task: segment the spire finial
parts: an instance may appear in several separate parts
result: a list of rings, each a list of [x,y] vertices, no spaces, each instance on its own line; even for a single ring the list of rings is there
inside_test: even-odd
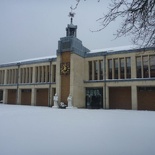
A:
[[[72,6],[71,9],[71,13],[70,11],[68,16],[71,17],[71,25],[73,23],[73,19],[75,14],[73,11]]]

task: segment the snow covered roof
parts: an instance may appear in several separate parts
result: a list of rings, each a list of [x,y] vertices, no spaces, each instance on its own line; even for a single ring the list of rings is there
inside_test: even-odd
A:
[[[128,46],[124,46],[114,47],[108,48],[98,49],[92,50],[88,53],[92,53],[105,52],[110,52],[123,51],[130,50],[139,49],[139,47],[134,45],[126,45]]]
[[[42,62],[49,61],[50,59],[54,59],[58,56],[55,55],[54,56],[50,56],[42,57],[27,59],[18,61],[6,63],[0,64],[1,67],[10,66],[16,65],[19,64],[29,64],[33,63]]]
[[[28,59],[15,62],[18,63],[27,62],[41,60],[45,60],[55,58],[58,56],[54,55],[56,56],[51,56],[41,57]]]

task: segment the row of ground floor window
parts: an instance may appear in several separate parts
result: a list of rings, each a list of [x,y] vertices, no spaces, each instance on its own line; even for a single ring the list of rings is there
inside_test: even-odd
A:
[[[102,108],[107,109],[134,109],[136,108],[133,108],[133,103],[134,104],[132,99],[133,97],[133,93],[136,98],[137,102],[136,109],[140,110],[155,110],[155,87],[135,87],[137,88],[135,94],[130,91],[132,91],[131,87],[109,87],[107,91],[108,93],[108,106],[103,104],[105,100],[104,93],[104,89],[100,87],[97,87],[93,88],[86,88],[84,106],[89,109],[98,109]],[[18,95],[18,99],[19,97],[21,102],[17,104],[26,105],[49,106],[53,106],[53,97],[56,92],[56,88],[53,88],[51,98],[51,104],[49,101],[50,99],[49,94],[49,89],[48,88],[44,89],[37,89],[35,95],[35,104],[32,103],[32,93],[33,93],[31,89],[21,89],[20,93],[20,97]],[[16,104],[17,102],[17,93],[16,89],[9,89],[7,90],[7,94],[6,103],[9,104]],[[0,89],[0,100],[3,100],[4,96],[4,91]]]
[[[104,99],[103,90],[102,88],[87,88],[86,91],[86,107],[89,108],[97,108],[116,109],[128,109],[147,110],[155,110],[155,87],[136,87],[136,92],[132,92],[132,91],[131,87],[109,87],[107,91],[108,91],[107,95],[108,99],[108,104],[106,105],[105,106],[103,102],[107,99]]]

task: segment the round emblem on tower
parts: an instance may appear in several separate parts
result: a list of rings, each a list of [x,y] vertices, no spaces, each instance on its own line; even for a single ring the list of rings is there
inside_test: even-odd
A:
[[[61,74],[64,74],[65,75],[70,73],[70,63],[68,62],[66,63],[61,63],[60,70]]]

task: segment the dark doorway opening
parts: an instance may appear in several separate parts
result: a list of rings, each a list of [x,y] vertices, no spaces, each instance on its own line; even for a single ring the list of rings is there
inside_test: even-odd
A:
[[[103,88],[86,88],[86,108],[91,109],[98,109],[103,108]]]

